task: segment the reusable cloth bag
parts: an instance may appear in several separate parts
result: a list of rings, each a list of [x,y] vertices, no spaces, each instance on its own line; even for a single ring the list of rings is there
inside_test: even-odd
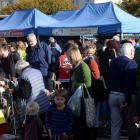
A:
[[[88,127],[93,127],[95,124],[96,119],[95,114],[96,116],[95,109],[95,105],[94,98],[92,98],[88,91],[88,89],[87,89],[85,84],[83,84],[83,92],[84,90],[83,95],[85,107],[86,119],[86,123]]]

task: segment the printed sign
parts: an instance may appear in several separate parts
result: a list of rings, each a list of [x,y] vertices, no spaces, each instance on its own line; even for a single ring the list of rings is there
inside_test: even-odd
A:
[[[65,28],[61,29],[63,28],[59,29],[57,28],[52,30],[52,34],[55,36],[78,36],[87,34],[90,35],[88,34],[93,35],[97,35],[98,28],[97,27],[95,28]]]
[[[22,37],[24,34],[23,30],[13,30],[9,31],[0,31],[0,37]]]

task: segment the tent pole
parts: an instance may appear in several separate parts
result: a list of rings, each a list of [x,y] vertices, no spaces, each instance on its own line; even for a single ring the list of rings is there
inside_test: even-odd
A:
[[[40,46],[41,42],[40,43],[39,35],[37,35],[37,38],[39,46]]]
[[[120,34],[121,40],[125,39],[124,38],[123,33]]]

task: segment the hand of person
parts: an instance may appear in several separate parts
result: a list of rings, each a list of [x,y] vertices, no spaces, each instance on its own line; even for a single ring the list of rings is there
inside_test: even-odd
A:
[[[140,119],[140,117],[139,116],[135,116],[134,115],[133,120],[135,123],[139,123]]]
[[[128,103],[126,102],[124,102],[120,104],[120,107],[122,110],[127,108],[128,107]]]
[[[10,88],[8,89],[8,93],[12,94],[14,90]]]
[[[126,102],[122,102],[120,105],[120,109],[122,110],[123,114],[125,114],[125,116],[128,112],[128,103]]]
[[[0,86],[3,86],[1,87],[5,86],[5,81],[0,81]]]
[[[12,77],[12,81],[16,83],[17,83],[17,78],[16,77]]]
[[[49,90],[47,89],[45,89],[45,94],[46,96],[50,96],[51,94]]]
[[[69,135],[69,139],[72,140],[73,140],[73,135],[71,135],[73,134]]]
[[[65,133],[62,134],[62,139],[64,140],[68,140],[68,135]]]
[[[51,129],[48,129],[48,134],[51,140],[52,137],[52,134]]]

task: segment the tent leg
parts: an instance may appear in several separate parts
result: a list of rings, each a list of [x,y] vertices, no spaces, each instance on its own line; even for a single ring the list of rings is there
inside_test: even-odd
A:
[[[121,40],[125,39],[124,38],[123,33],[120,34]]]

